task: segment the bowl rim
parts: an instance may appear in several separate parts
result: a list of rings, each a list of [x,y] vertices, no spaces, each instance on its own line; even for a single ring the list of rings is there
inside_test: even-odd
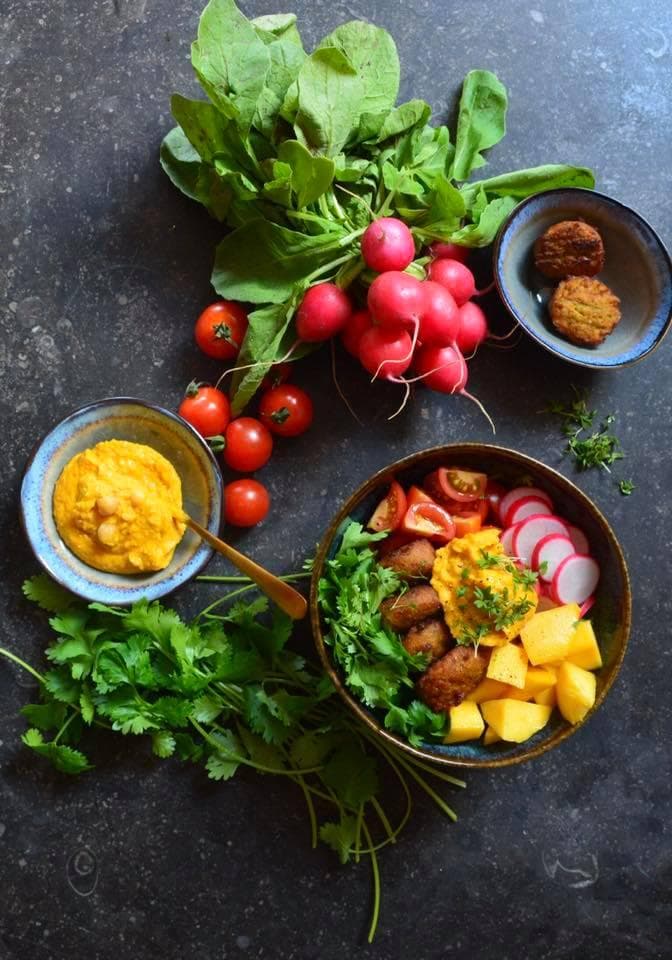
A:
[[[605,371],[622,369],[636,364],[648,357],[659,348],[672,326],[672,305],[659,335],[647,350],[631,359],[612,364],[604,365],[565,355],[541,338],[524,320],[512,304],[503,284],[498,266],[500,249],[504,237],[523,209],[528,205],[541,197],[561,194],[570,195],[589,195],[628,213],[648,230],[663,256],[672,282],[672,257],[665,244],[656,230],[644,217],[631,207],[616,198],[592,189],[581,187],[557,187],[530,195],[519,202],[501,224],[494,241],[492,253],[492,265],[493,277],[499,297],[509,314],[532,339],[554,356],[574,365],[593,370]]]
[[[319,544],[314,563],[310,589],[310,616],[313,639],[322,664],[341,697],[358,718],[378,736],[418,758],[444,766],[474,769],[489,769],[509,766],[530,760],[552,749],[575,733],[598,709],[606,697],[620,670],[629,640],[632,616],[632,599],[629,573],[622,549],[610,524],[596,505],[580,488],[557,470],[532,457],[513,449],[494,444],[475,442],[466,442],[434,446],[403,457],[380,469],[358,486],[345,502],[329,525]],[[578,498],[580,505],[592,511],[606,536],[613,551],[624,583],[623,642],[592,707],[579,723],[565,727],[554,734],[551,741],[542,742],[516,756],[468,759],[433,753],[413,746],[405,739],[385,729],[347,688],[331,657],[323,637],[318,594],[318,583],[321,578],[329,549],[342,523],[362,499],[397,473],[411,468],[431,457],[458,456],[462,453],[473,453],[485,456],[492,453],[514,459],[530,472],[546,471],[569,494]]]
[[[59,420],[51,427],[33,444],[21,474],[19,486],[19,504],[20,522],[24,537],[38,562],[51,579],[74,595],[88,602],[92,602],[90,597],[78,591],[52,568],[40,551],[36,547],[28,533],[26,518],[26,508],[23,495],[24,483],[33,464],[42,447],[53,433],[92,410],[113,404],[126,405],[134,405],[153,410],[177,424],[198,441],[201,448],[206,451],[214,479],[219,503],[218,511],[221,521],[221,514],[223,495],[223,479],[214,453],[201,435],[183,418],[158,403],[124,395],[107,397],[81,405]],[[212,558],[214,551],[206,542],[202,540],[203,556],[187,579],[171,586],[169,590],[161,591],[162,580],[157,581],[153,586],[152,595],[154,600],[166,596],[195,577],[202,571]],[[116,605],[123,606],[136,602],[132,599],[121,599],[114,601]]]

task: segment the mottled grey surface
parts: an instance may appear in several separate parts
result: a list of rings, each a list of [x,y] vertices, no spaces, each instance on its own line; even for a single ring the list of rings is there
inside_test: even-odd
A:
[[[631,646],[618,682],[597,716],[570,741],[530,766],[469,776],[468,791],[452,798],[461,820],[453,827],[422,799],[401,843],[384,853],[382,924],[374,947],[364,946],[370,890],[366,867],[339,868],[328,851],[310,852],[303,801],[293,786],[245,775],[218,787],[197,771],[154,761],[141,745],[111,740],[99,746],[97,771],[77,782],[59,778],[16,746],[23,724],[16,713],[32,692],[23,675],[0,663],[0,960],[166,960],[246,958],[443,957],[646,960],[668,956],[672,914],[669,792],[671,760],[669,551],[671,547],[669,341],[641,366],[601,376],[567,368],[527,341],[511,352],[484,350],[472,366],[471,386],[497,420],[498,440],[568,471],[555,424],[538,412],[548,394],[562,394],[570,381],[588,388],[595,407],[615,412],[637,493],[624,500],[606,475],[581,476],[580,483],[613,522],[623,542],[634,580],[635,615]],[[168,97],[173,90],[196,92],[187,58],[200,0],[3,0],[0,30],[2,58],[0,352],[3,643],[36,662],[47,637],[44,620],[20,598],[20,580],[35,569],[18,528],[16,501],[21,467],[39,434],[73,407],[106,394],[133,394],[174,406],[189,378],[215,373],[191,346],[191,324],[209,296],[208,275],[217,226],[172,189],[156,163],[159,140],[169,126]],[[667,0],[526,1],[434,0],[315,2],[296,3],[307,45],[347,18],[366,17],[391,29],[401,50],[404,95],[425,96],[443,115],[469,67],[496,69],[510,91],[509,133],[491,155],[491,172],[553,160],[593,165],[601,188],[633,206],[672,243],[671,145],[672,33]],[[368,473],[395,457],[440,441],[490,438],[487,424],[466,400],[419,394],[402,418],[386,422],[396,397],[384,387],[374,390],[343,360],[341,378],[362,409],[377,407],[360,429],[334,400],[325,355],[304,365],[303,382],[314,390],[318,423],[310,435],[280,447],[263,476],[276,500],[271,519],[243,539],[246,549],[278,570],[290,570],[308,555],[336,506]],[[177,599],[185,611],[214,595],[212,588],[193,586]],[[275,1],[245,3],[248,14],[275,12]]]

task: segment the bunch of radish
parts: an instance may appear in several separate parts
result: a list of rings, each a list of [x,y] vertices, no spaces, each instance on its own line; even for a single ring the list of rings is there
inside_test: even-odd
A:
[[[590,556],[588,540],[582,530],[555,514],[551,499],[545,491],[532,487],[517,487],[503,496],[498,507],[498,518],[503,530],[501,540],[505,552],[513,558],[539,572],[541,591],[540,609],[575,602],[580,606],[580,615],[584,616],[593,605],[595,589],[599,580],[599,567],[594,558]]]

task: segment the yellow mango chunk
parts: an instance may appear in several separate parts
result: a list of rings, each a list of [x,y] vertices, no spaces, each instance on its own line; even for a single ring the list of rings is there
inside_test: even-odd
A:
[[[551,713],[553,707],[510,699],[502,699],[481,703],[481,710],[485,721],[502,740],[519,743],[525,741],[545,726]]]
[[[584,669],[569,661],[565,661],[559,669],[556,689],[558,706],[563,717],[570,723],[574,724],[580,722],[595,702],[596,692],[596,678],[594,673]]]
[[[538,613],[521,629],[521,640],[530,661],[535,666],[554,661],[564,660],[574,633],[574,625],[579,619],[579,607],[575,602]]]
[[[492,727],[488,726],[485,731],[483,742],[486,746],[499,741],[502,740]]]
[[[508,698],[526,701],[534,698],[536,694],[543,690],[555,685],[556,681],[556,675],[555,671],[548,670],[542,667],[529,667],[526,674],[525,685],[521,690],[511,686],[503,696]]]
[[[488,700],[501,698],[506,695],[506,691],[510,689],[509,685],[486,677],[479,684],[471,693],[467,695],[466,700],[478,703]]]
[[[449,732],[444,739],[446,744],[457,743],[479,738],[484,730],[484,722],[477,704],[466,700],[456,706],[449,709],[450,728]]]
[[[603,663],[599,648],[591,622],[587,620],[580,620],[575,629],[570,642],[566,659],[585,670],[592,670],[600,668]]]
[[[494,648],[487,669],[486,677],[522,689],[525,684],[528,665],[528,656],[520,645],[509,643],[503,646]]]
[[[557,687],[554,685],[536,693],[533,698],[535,703],[554,707],[557,703]]]

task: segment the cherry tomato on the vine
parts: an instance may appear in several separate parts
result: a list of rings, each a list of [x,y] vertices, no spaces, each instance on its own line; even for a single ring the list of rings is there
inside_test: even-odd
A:
[[[236,526],[247,527],[254,526],[266,517],[270,506],[270,498],[267,490],[261,483],[252,479],[240,479],[228,484],[224,490],[224,511],[226,523]]]
[[[307,430],[312,422],[313,416],[313,405],[309,396],[303,389],[291,384],[283,384],[268,391],[261,397],[259,412],[261,421],[275,434],[285,437],[292,437],[301,434]]]
[[[178,409],[178,413],[204,437],[208,437],[223,434],[230,422],[230,404],[227,396],[221,391],[214,387],[193,382],[188,387],[184,397]]]
[[[289,380],[292,372],[292,364],[289,362],[274,364],[270,367],[268,372],[263,379],[260,386],[261,391],[265,391],[278,386]]]
[[[224,461],[231,469],[241,472],[252,472],[259,469],[267,463],[271,455],[273,446],[273,439],[271,434],[264,424],[252,417],[241,417],[231,421],[226,429],[225,436],[225,443],[222,455]]]
[[[198,347],[208,356],[222,360],[230,360],[235,358],[238,354],[248,326],[248,319],[246,311],[237,303],[233,301],[220,300],[206,307],[197,320],[194,332]]]

